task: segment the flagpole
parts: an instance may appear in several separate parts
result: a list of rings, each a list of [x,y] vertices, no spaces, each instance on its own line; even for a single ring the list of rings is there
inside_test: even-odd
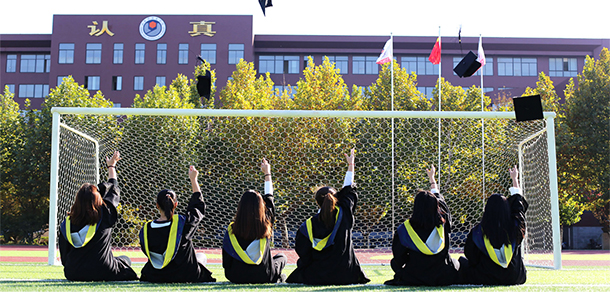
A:
[[[481,135],[482,155],[482,201],[485,202],[485,189],[486,191],[485,185],[486,181],[485,174],[485,137],[484,139],[485,133],[485,121],[482,117],[482,131]],[[482,67],[480,70],[481,93],[481,111],[484,112],[484,92],[483,79],[484,71]],[[479,45],[481,52],[482,50],[482,37],[480,33]],[[478,51],[478,56],[483,53]]]
[[[391,123],[391,157],[392,165],[391,169],[392,173],[391,178],[392,176],[392,229],[390,230],[395,230],[394,220],[395,218],[394,210],[395,202],[395,142],[394,123],[394,119],[392,116]],[[391,31],[390,41],[391,47],[390,45],[391,51],[390,55],[391,69],[391,111],[394,111],[394,74],[393,42],[393,34]]]
[[[437,183],[439,187],[441,184],[441,117],[438,120],[438,152],[437,150],[438,156],[438,181]],[[437,81],[438,87],[438,111],[441,112],[442,89],[441,79],[442,57],[442,49],[441,50],[441,54],[439,60],[439,67],[438,83]],[[441,28],[439,25],[439,35],[438,33],[439,44],[442,48],[441,35]]]

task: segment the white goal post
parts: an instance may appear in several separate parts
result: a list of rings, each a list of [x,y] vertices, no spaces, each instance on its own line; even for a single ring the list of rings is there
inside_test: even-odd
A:
[[[206,200],[206,217],[198,230],[195,246],[199,248],[221,248],[223,228],[232,220],[240,194],[247,188],[263,189],[257,162],[264,156],[271,162],[274,178],[277,215],[273,241],[276,249],[292,249],[296,227],[315,212],[311,189],[318,185],[326,184],[338,187],[345,171],[343,153],[356,147],[356,182],[359,188],[359,200],[353,237],[357,251],[385,254],[380,264],[388,263],[391,256],[391,238],[396,227],[409,217],[415,190],[427,187],[424,169],[428,163],[436,164],[441,190],[452,212],[451,252],[460,252],[468,232],[480,219],[486,198],[493,193],[507,194],[510,181],[507,169],[518,164],[523,192],[529,203],[526,237],[522,246],[526,265],[561,269],[561,252],[554,122],[555,113],[545,111],[543,120],[515,122],[515,112],[349,111],[160,109],[136,108],[53,108],[51,160],[48,264],[59,264],[57,244],[58,228],[82,183],[104,181],[106,174],[102,159],[118,149],[124,157],[118,166],[121,201],[113,246],[118,249],[139,249],[137,234],[142,222],[154,219],[155,214],[153,198],[160,189],[170,188],[180,193],[179,208],[185,206],[188,195],[186,168],[190,164],[196,165],[200,172],[199,180]]]

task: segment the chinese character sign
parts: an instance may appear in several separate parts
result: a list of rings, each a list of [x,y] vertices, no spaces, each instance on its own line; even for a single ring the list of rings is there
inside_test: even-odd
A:
[[[115,34],[109,30],[108,25],[108,21],[104,20],[102,23],[102,28],[100,29],[97,28],[98,24],[98,22],[96,21],[92,21],[92,24],[94,25],[90,25],[86,26],[90,29],[89,35],[94,36],[100,36],[105,33],[106,33],[111,36],[112,36]]]
[[[193,27],[192,31],[189,31],[189,34],[194,37],[197,36],[202,35],[202,34],[207,36],[212,37],[216,32],[212,30],[212,24],[215,24],[215,22],[210,22],[200,21],[198,22],[191,22],[189,23],[193,25]]]

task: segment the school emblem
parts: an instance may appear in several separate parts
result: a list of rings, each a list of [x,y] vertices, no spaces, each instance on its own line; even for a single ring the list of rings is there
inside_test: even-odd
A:
[[[155,41],[161,38],[164,34],[166,30],[166,25],[164,21],[160,18],[155,16],[151,16],[142,20],[140,24],[139,29],[141,36],[145,39],[151,41]]]

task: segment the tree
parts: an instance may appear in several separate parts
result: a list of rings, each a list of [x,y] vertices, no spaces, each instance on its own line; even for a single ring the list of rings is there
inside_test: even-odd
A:
[[[402,111],[403,110],[430,110],[431,104],[427,98],[417,90],[417,75],[413,74],[408,74],[404,68],[401,68],[399,64],[394,60],[394,110]],[[368,91],[368,99],[365,108],[368,110],[391,110],[391,84],[392,68],[390,63],[383,64],[378,78],[370,87]]]
[[[31,243],[41,236],[48,223],[49,195],[50,160],[52,118],[51,109],[56,106],[73,107],[112,107],[112,102],[106,100],[99,91],[92,98],[88,90],[74,82],[73,78],[67,77],[61,85],[51,90],[40,110],[29,109],[29,101],[26,101],[26,113],[19,129],[22,138],[11,152],[12,159],[10,172],[6,174],[6,179],[10,181],[13,187],[11,196],[15,200],[10,202],[10,206],[3,205],[3,209],[14,210],[9,214],[3,213],[3,227],[4,234],[16,242]],[[108,127],[110,119],[85,118],[76,114],[73,125],[77,126]],[[14,113],[9,115],[14,117]]]
[[[23,119],[19,113],[19,105],[13,100],[14,94],[9,91],[8,87],[5,87],[3,94],[0,94],[0,105],[1,109],[0,116],[0,205],[2,209],[0,216],[1,223],[2,221],[1,230],[5,241],[9,241],[16,240],[18,235],[17,225],[21,211],[19,200],[16,196],[19,187],[12,178],[14,172],[13,169],[16,165],[16,159],[17,151],[23,142]]]
[[[560,116],[560,126],[558,130],[558,163],[560,175],[560,187],[564,195],[577,197],[579,201],[588,203],[587,209],[590,209],[603,226],[602,228],[605,233],[610,234],[609,202],[610,198],[610,54],[607,47],[601,51],[598,61],[587,55],[582,73],[578,75],[578,88],[575,88],[573,80],[567,86],[565,92],[565,115]]]

